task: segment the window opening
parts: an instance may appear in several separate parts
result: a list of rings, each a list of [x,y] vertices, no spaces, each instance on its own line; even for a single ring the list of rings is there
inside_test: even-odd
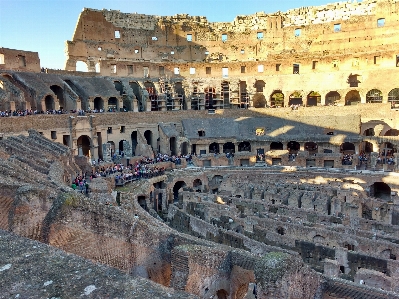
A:
[[[175,67],[174,70],[174,74],[176,74],[176,75],[180,74],[180,71],[178,67]]]
[[[153,36],[152,39],[153,41],[157,41],[159,39],[157,37]]]
[[[246,73],[246,66],[241,66],[241,73]]]
[[[159,75],[161,76],[165,75],[165,71],[164,66],[159,66]]]
[[[385,25],[385,18],[381,18],[377,20],[377,27],[384,27]]]
[[[258,71],[259,73],[263,73],[264,71],[264,66],[262,65],[258,65]]]
[[[319,61],[313,61],[312,64],[312,68],[313,70],[316,69],[318,62]]]
[[[127,70],[129,75],[132,74],[133,74],[133,65],[127,65]]]
[[[263,32],[257,32],[257,39],[263,39]]]
[[[380,56],[374,56],[374,64],[379,64]]]
[[[187,34],[187,41],[190,41],[191,43],[192,39],[192,34]]]
[[[25,56],[21,55],[18,55],[19,66],[22,67],[26,67],[26,63]]]
[[[191,75],[195,74],[195,68],[191,67],[190,68],[190,74],[193,74]]]
[[[228,34],[222,34],[222,42],[226,42],[228,38],[227,35]]]
[[[280,71],[281,64],[276,64],[276,71]]]
[[[172,56],[173,55],[176,53],[173,51],[170,52]]]
[[[201,137],[205,137],[205,131],[201,130],[198,131],[198,136]]]
[[[114,64],[115,65],[111,65],[111,73],[115,74],[116,72],[116,65]]]
[[[338,24],[334,24],[334,32],[340,32],[341,30],[341,25],[339,22]]]
[[[240,53],[243,54],[245,53],[245,50],[243,49],[241,49]]]
[[[118,38],[119,40],[120,36],[120,32],[121,31],[117,30],[115,32],[115,38]]]
[[[120,133],[125,133],[125,126],[121,126],[120,129]]]
[[[98,51],[102,51],[102,47],[98,47]]]
[[[143,67],[144,75],[145,78],[149,77],[149,67]]]
[[[206,74],[211,74],[211,67],[206,67]]]
[[[299,74],[299,64],[293,64],[293,74]]]
[[[228,76],[228,68],[227,67],[223,67],[222,70],[222,76],[223,78],[227,78]]]
[[[139,49],[135,49],[134,52],[136,54],[140,53],[139,52]]]
[[[4,58],[4,54],[0,54],[0,64],[5,64]]]
[[[301,30],[302,29],[298,28],[297,29],[296,28],[294,32],[295,36],[295,37],[299,37],[301,34]]]

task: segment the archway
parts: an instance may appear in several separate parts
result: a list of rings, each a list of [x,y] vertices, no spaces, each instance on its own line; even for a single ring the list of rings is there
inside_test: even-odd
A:
[[[384,135],[385,136],[399,136],[399,130],[395,129],[391,129],[387,131]]]
[[[352,90],[348,92],[345,97],[345,105],[356,105],[360,103],[361,101],[360,95],[358,91],[354,90]]]
[[[284,95],[281,90],[277,90],[273,92],[270,97],[270,104],[271,108],[275,108],[284,107]]]
[[[394,88],[396,89],[392,89],[388,94],[388,102],[391,103],[391,108],[399,108],[399,88]]]
[[[83,72],[88,72],[88,66],[86,62],[82,61],[77,61],[75,67],[76,71]]]
[[[60,110],[64,110],[62,109],[68,110],[65,104],[66,104],[64,100],[64,96],[63,89],[57,85],[54,85],[50,86],[50,88],[54,93],[56,95],[59,102]]]
[[[307,150],[310,154],[314,154],[318,152],[318,145],[316,143],[312,142],[306,142],[305,145],[305,150]]]
[[[391,201],[391,189],[388,184],[387,184],[383,182],[375,182],[374,184],[370,186],[370,196],[371,196],[385,200],[390,201]]]
[[[107,141],[108,144],[110,144],[111,156],[112,158],[115,152],[115,143],[112,141]]]
[[[230,142],[228,142],[224,144],[223,147],[223,153],[235,153],[235,147],[234,143]]]
[[[289,106],[294,105],[303,105],[303,103],[302,94],[298,91],[296,91],[290,95],[289,98]]]
[[[366,129],[363,134],[365,136],[375,136],[375,133],[374,128],[368,128],[370,129]]]
[[[355,145],[352,143],[349,142],[345,142],[341,144],[340,148],[340,152],[346,154],[354,154],[355,152]]]
[[[280,142],[272,142],[270,145],[270,150],[283,150],[283,144]]]
[[[376,89],[371,89],[373,90],[368,91],[366,95],[366,103],[382,103],[383,97],[382,92],[380,90]]]
[[[209,153],[213,153],[217,154],[220,153],[219,144],[214,142],[215,143],[211,143],[209,146]]]
[[[252,106],[255,108],[264,108],[266,105],[267,104],[266,99],[263,93],[255,93],[252,98]]]
[[[181,145],[181,154],[184,155],[188,155],[188,144],[187,142],[183,142]]]
[[[135,152],[138,142],[137,135],[137,131],[133,131],[131,134],[132,146],[132,156],[135,156]]]
[[[119,143],[119,155],[121,155],[124,150],[123,144],[125,144],[123,143],[128,141],[124,140],[120,140]]]
[[[115,97],[110,97],[108,100],[108,112],[114,112],[118,111],[119,107],[118,103],[118,99]]]
[[[220,289],[222,290],[218,290],[216,293],[217,297],[217,299],[228,299],[228,295],[227,291],[224,290],[224,289]]]
[[[153,135],[151,130],[147,130],[144,132],[144,136],[147,142],[147,144],[152,146],[152,135]]]
[[[102,98],[100,97],[96,97],[94,100],[94,109],[100,111],[101,108],[103,111],[104,107],[104,102]]]
[[[364,153],[369,153],[373,152],[373,144],[367,141],[363,141],[361,145],[361,148]]]
[[[139,204],[144,210],[148,210],[146,201],[146,197],[144,196],[138,196],[138,202]]]
[[[264,93],[263,92],[265,86],[265,82],[262,80],[257,80],[254,85],[254,86],[256,90],[256,92]]]
[[[186,183],[183,181],[180,181],[176,182],[173,188],[173,202],[175,203],[179,202],[179,193],[182,189],[182,188],[186,187]]]
[[[238,146],[238,150],[239,152],[244,151],[249,151],[250,153],[251,149],[251,144],[249,142],[245,141],[243,142],[241,142]]]
[[[45,110],[47,111],[56,109],[55,108],[55,103],[53,97],[51,95],[47,95],[45,98]]]
[[[90,156],[91,140],[87,135],[83,135],[79,137],[77,141],[78,151],[78,156]]]
[[[288,149],[290,153],[296,153],[298,152],[300,148],[300,144],[298,142],[294,141],[289,141],[287,144],[287,149]]]
[[[318,92],[312,91],[312,92],[308,94],[307,99],[307,106],[316,106],[321,104],[321,96]]]
[[[341,95],[336,91],[331,91],[326,95],[325,100],[325,105],[335,105],[340,101],[341,97]]]
[[[201,192],[202,190],[202,181],[199,179],[195,179],[193,182],[193,190],[195,191],[197,191]]]
[[[176,137],[170,137],[169,142],[169,147],[171,154],[171,155],[175,155],[177,154],[176,151]]]

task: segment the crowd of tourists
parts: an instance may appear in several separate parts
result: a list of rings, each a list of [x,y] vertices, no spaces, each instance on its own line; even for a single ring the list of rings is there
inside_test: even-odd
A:
[[[353,163],[353,155],[351,154],[344,154],[342,160],[342,165],[352,165]]]
[[[83,116],[87,113],[101,113],[105,112],[104,109],[95,109],[81,110],[83,109],[75,110],[70,110],[70,111],[62,109],[50,109],[43,111],[44,110],[30,109],[27,109],[23,110],[0,110],[0,117],[17,117],[21,116],[40,115],[50,115],[71,114],[78,114],[79,116]],[[109,108],[106,112],[117,112],[117,109],[113,108]],[[127,111],[124,108],[123,111]]]
[[[77,175],[71,185],[72,189],[79,191],[79,192],[88,194],[89,192],[89,185],[86,179],[85,175]]]

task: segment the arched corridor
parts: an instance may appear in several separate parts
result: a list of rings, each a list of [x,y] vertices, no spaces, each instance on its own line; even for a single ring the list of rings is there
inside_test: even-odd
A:
[[[79,137],[77,141],[78,152],[78,156],[90,156],[91,140],[87,135],[83,135]]]
[[[47,111],[54,110],[55,108],[55,103],[53,97],[51,95],[47,95],[45,98],[45,111]]]

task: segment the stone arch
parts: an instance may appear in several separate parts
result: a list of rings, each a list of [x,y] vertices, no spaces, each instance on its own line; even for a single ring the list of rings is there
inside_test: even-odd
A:
[[[50,88],[53,91],[57,98],[59,103],[60,108],[58,109],[63,110],[61,109],[69,110],[66,106],[66,104],[64,98],[64,92],[62,88],[60,86],[56,85],[51,85]]]
[[[388,94],[388,103],[392,104],[391,105],[391,108],[399,108],[399,88],[393,88]]]
[[[303,105],[303,97],[301,92],[299,91],[294,91],[289,97],[289,102],[288,104],[289,106],[294,105]]]
[[[353,143],[347,142],[345,142],[341,144],[340,148],[340,152],[343,153],[354,153],[355,151],[355,145]]]
[[[78,60],[79,61],[76,61],[75,67],[76,71],[84,72],[88,72],[88,66],[86,62]]]
[[[295,153],[300,150],[300,144],[298,142],[294,141],[289,141],[287,144],[287,149],[288,149],[290,153],[295,152]]]
[[[331,91],[327,93],[325,97],[325,105],[335,105],[340,101],[341,97],[341,95],[336,91]]]
[[[319,235],[315,235],[313,238],[313,243],[317,245],[324,245],[325,241],[325,238],[323,236]]]
[[[256,91],[256,92],[263,93],[265,86],[266,85],[264,81],[262,80],[256,80],[254,86],[254,87]]]
[[[351,105],[356,105],[360,103],[361,102],[361,98],[359,93],[360,92],[356,90],[352,90],[348,92],[345,97],[345,104],[346,106]]]
[[[218,290],[216,293],[217,299],[226,299],[230,298],[228,296],[228,292],[226,290],[222,289]]]
[[[119,110],[119,102],[117,98],[115,97],[110,97],[108,100],[108,112],[115,112]]]
[[[218,143],[214,142],[213,144],[212,142],[209,146],[209,153],[216,153],[216,154],[220,153],[220,148]]]
[[[317,106],[321,104],[321,97],[320,93],[313,91],[309,93],[307,97],[307,101],[306,106]]]
[[[122,151],[123,151],[127,150],[124,148],[124,142],[128,142],[127,141],[123,139],[121,140],[120,140],[118,145],[119,151],[119,155],[121,155]]]
[[[369,128],[367,129],[363,132],[364,137],[365,136],[375,136],[375,133],[374,128]]]
[[[174,203],[179,202],[179,191],[183,188],[187,186],[185,181],[178,181],[174,184],[173,189],[173,201]]]
[[[223,146],[223,153],[235,153],[235,147],[234,143],[230,142],[226,142]]]
[[[272,142],[270,145],[270,150],[283,150],[283,143],[279,142]]]
[[[78,155],[79,156],[87,156],[87,157],[91,155],[90,152],[91,147],[92,143],[91,138],[86,135],[82,135],[77,139]]]
[[[399,136],[399,130],[395,129],[389,129],[389,130],[385,132],[384,136]]]
[[[55,103],[54,99],[52,95],[46,95],[46,97],[44,99],[44,111],[53,110],[55,109]]]
[[[370,186],[370,196],[371,196],[382,199],[387,201],[391,201],[391,189],[389,185],[383,182],[376,182]]]
[[[373,89],[369,91],[368,91],[366,95],[366,103],[382,103],[383,99],[383,96],[381,91],[377,89]]]
[[[305,145],[305,150],[309,152],[311,154],[317,153],[318,149],[318,144],[314,142],[306,142]]]
[[[96,99],[95,97],[93,101],[94,107],[94,109],[99,111],[100,109],[104,110],[104,100],[100,97],[96,97]]]
[[[274,90],[272,94],[270,96],[270,104],[271,108],[285,107],[284,106],[284,95],[281,90]]]
[[[244,151],[249,151],[250,153],[251,149],[251,145],[250,142],[246,141],[241,142],[238,146],[238,150],[239,152]]]
[[[148,145],[152,146],[153,138],[153,134],[151,130],[146,130],[144,133],[144,138],[145,138]]]
[[[196,191],[200,191],[201,193],[203,186],[201,179],[198,178],[194,180],[193,183],[193,190]]]
[[[363,151],[365,153],[370,153],[374,151],[374,147],[373,143],[372,143],[368,141],[363,141],[361,144],[361,151]]]
[[[148,210],[146,199],[146,196],[144,195],[139,195],[138,197],[137,195],[137,200],[139,204],[144,210]]]
[[[186,142],[182,142],[180,146],[180,149],[181,155],[188,155],[188,142],[184,141]]]

